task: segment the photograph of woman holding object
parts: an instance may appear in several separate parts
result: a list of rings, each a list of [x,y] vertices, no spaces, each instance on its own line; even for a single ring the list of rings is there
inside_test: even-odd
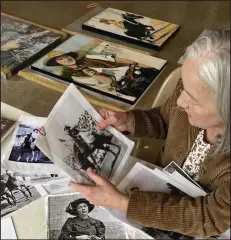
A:
[[[129,197],[121,192],[107,180],[88,169],[88,175],[94,181],[95,185],[83,185],[70,182],[70,186],[83,194],[85,198],[95,205],[117,209],[125,212],[128,220],[150,228],[154,228],[170,232],[176,232],[184,236],[192,237],[206,238],[220,235],[230,228],[230,91],[230,30],[220,30],[216,31],[207,31],[186,49],[186,58],[182,67],[182,74],[172,95],[163,106],[146,110],[133,110],[127,113],[115,112],[105,109],[100,109],[99,113],[105,119],[96,126],[101,130],[111,125],[121,132],[128,132],[135,137],[147,137],[159,139],[165,139],[165,145],[161,159],[152,163],[164,167],[173,161],[202,186],[209,190],[207,195],[195,198],[188,196],[174,196],[166,193],[138,191],[133,191]]]

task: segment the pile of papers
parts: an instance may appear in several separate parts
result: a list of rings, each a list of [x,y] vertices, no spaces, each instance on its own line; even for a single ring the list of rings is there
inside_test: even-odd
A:
[[[188,195],[192,197],[205,196],[206,192],[178,166],[172,161],[164,170],[140,160],[129,157],[134,145],[134,143],[111,126],[101,131],[96,130],[96,124],[103,119],[81,94],[74,85],[70,85],[54,107],[47,118],[23,115],[17,120],[13,133],[5,140],[1,168],[2,166],[1,183],[4,189],[2,193],[2,205],[1,216],[4,216],[23,207],[34,201],[46,196],[45,206],[46,212],[46,228],[48,239],[65,239],[64,232],[70,222],[76,221],[83,225],[84,221],[77,217],[75,212],[70,212],[70,207],[74,204],[84,204],[88,207],[87,218],[101,226],[99,233],[90,233],[87,228],[81,233],[75,228],[73,237],[92,234],[99,238],[127,239],[131,238],[152,239],[153,237],[145,233],[145,228],[128,221],[124,213],[114,209],[107,209],[94,206],[78,193],[69,193],[73,191],[68,187],[68,183],[71,179],[79,183],[93,184],[86,171],[89,167],[93,168],[98,174],[107,178],[123,192],[128,195],[133,191],[149,191],[166,192],[170,194]]]

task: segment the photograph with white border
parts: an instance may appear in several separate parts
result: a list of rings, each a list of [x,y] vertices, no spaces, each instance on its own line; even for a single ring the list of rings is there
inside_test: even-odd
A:
[[[128,234],[124,224],[112,216],[107,211],[100,207],[95,206],[85,199],[81,194],[77,193],[68,193],[70,194],[55,195],[51,195],[47,197],[46,205],[47,211],[47,239],[60,239],[58,240],[66,239],[84,239],[88,236],[89,237],[85,239],[128,239]]]
[[[30,185],[26,183],[22,177],[19,177],[15,176],[13,172],[5,169],[1,166],[1,217],[13,212],[17,210],[46,195],[47,195],[47,193],[43,187],[39,184],[35,185]]]
[[[1,239],[17,239],[17,237],[14,226],[13,222],[11,217],[6,217],[1,219]]]
[[[67,89],[53,108],[43,126],[45,133],[44,135],[39,134],[36,140],[36,144],[48,157],[50,156],[54,163],[58,164],[64,171],[78,183],[92,183],[91,179],[87,176],[87,169],[90,167],[98,174],[107,178],[112,182],[116,181],[132,150],[134,143],[117,130],[112,127],[109,127],[100,131],[96,130],[96,124],[102,120],[102,118],[99,114],[90,104],[77,89],[74,84],[70,84]]]
[[[35,140],[37,137],[41,127],[45,123],[46,118],[31,116],[22,115],[17,122],[16,126],[11,138],[3,164],[6,169],[14,172],[18,172],[26,174],[39,174],[37,173],[46,174],[59,174],[64,172],[54,164],[35,144]]]
[[[46,200],[47,226],[47,239],[57,239],[61,240],[66,239],[135,239],[150,239],[150,237],[138,230],[120,221],[111,215],[107,210],[102,207],[95,206],[88,201],[79,193],[71,193],[67,194],[53,195],[47,196]]]

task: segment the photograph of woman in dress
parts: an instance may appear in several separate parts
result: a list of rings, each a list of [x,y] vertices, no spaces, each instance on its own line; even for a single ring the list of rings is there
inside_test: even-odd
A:
[[[71,202],[70,202],[66,208],[66,212],[73,216],[75,216],[67,219],[63,226],[61,230],[61,233],[58,239],[60,240],[73,239],[87,239],[96,240],[105,239],[105,225],[100,221],[96,219],[89,217],[88,214],[94,209],[94,205],[90,204],[86,199],[82,198],[78,199]]]

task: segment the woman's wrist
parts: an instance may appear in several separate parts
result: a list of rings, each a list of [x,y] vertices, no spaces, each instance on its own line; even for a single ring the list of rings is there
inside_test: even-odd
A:
[[[133,114],[131,113],[133,112],[127,112],[127,118],[126,131],[130,133],[131,134],[135,133],[134,132],[135,126],[135,119]]]
[[[120,203],[119,206],[119,210],[126,213],[127,211],[129,199],[127,195],[123,194],[122,193],[121,198],[119,202]]]

